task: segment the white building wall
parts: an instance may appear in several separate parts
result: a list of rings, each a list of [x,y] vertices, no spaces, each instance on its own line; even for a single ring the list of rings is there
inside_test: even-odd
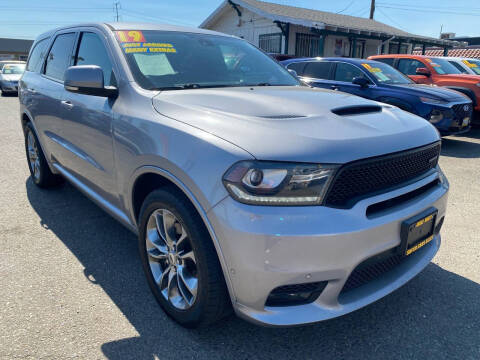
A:
[[[259,36],[263,34],[270,34],[281,33],[280,28],[269,19],[260,16],[246,9],[241,8],[242,15],[240,19],[235,11],[231,8],[224,12],[215,23],[208,27],[209,29],[241,37],[247,40],[256,46],[259,46]],[[328,35],[325,39],[324,48],[324,57],[348,57],[350,54],[350,40],[345,36]],[[296,39],[296,33],[314,34],[308,28],[291,24],[290,27],[288,47],[288,54],[295,55]],[[381,40],[365,39],[365,46],[364,57],[377,54],[377,48]],[[282,36],[282,53],[284,50],[285,37]]]
[[[258,47],[259,43],[259,35],[268,34],[281,33],[280,28],[270,20],[255,14],[243,8],[241,9],[242,15],[240,19],[236,12],[232,9],[221,16],[218,21],[209,28],[213,30],[241,37],[247,40]]]

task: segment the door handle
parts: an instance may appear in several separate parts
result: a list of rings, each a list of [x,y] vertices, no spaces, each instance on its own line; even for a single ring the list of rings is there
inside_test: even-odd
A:
[[[331,89],[334,90],[338,90],[338,87],[335,85],[331,85]]]
[[[73,108],[73,106],[74,106],[72,102],[68,100],[65,100],[61,101],[61,104],[65,107],[69,109]]]
[[[35,90],[32,88],[26,88],[26,90],[32,94],[36,94],[36,90]]]

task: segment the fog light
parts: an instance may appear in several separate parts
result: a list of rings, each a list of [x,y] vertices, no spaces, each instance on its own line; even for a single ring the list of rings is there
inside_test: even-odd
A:
[[[308,283],[302,284],[288,285],[277,287],[272,291],[267,299],[266,306],[289,306],[305,304],[315,301],[327,285],[328,281],[323,281],[321,282]]]
[[[441,121],[444,117],[442,112],[439,110],[433,110],[431,113],[429,121],[432,123],[437,123]]]

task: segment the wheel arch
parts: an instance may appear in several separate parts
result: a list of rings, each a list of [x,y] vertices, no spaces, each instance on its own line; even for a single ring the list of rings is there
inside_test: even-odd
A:
[[[138,228],[140,209],[145,199],[152,191],[167,186],[172,186],[191,203],[202,220],[204,225],[207,230],[214,245],[224,276],[232,303],[235,301],[234,293],[229,271],[218,239],[212,225],[207,216],[207,212],[195,196],[182,181],[168,171],[154,166],[145,166],[138,169],[132,178],[129,197],[131,217]]]
[[[417,112],[413,106],[409,103],[399,98],[386,96],[385,96],[378,98],[378,101],[386,103],[397,107],[405,111],[415,114],[417,114]]]

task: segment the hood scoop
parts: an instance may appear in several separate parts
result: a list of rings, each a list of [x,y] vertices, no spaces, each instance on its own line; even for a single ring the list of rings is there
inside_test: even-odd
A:
[[[304,118],[307,116],[303,115],[285,115],[279,114],[281,115],[261,115],[257,116],[257,117],[269,119],[289,119]]]
[[[349,106],[336,108],[331,110],[331,112],[339,116],[347,116],[362,115],[370,113],[375,113],[380,112],[382,111],[382,107],[377,105],[357,105],[353,106]]]

